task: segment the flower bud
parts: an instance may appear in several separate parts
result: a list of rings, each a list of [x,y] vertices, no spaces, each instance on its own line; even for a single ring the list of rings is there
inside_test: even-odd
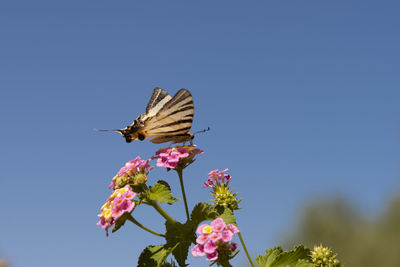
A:
[[[237,198],[237,193],[233,193],[229,188],[229,182],[232,177],[226,173],[228,169],[222,171],[216,170],[211,171],[208,175],[208,180],[204,183],[203,187],[209,187],[212,189],[211,194],[213,197],[212,201],[215,206],[223,206],[232,210],[240,209],[239,204],[241,200]]]
[[[311,255],[312,261],[314,264],[314,266],[321,267],[339,267],[340,263],[338,259],[336,259],[337,255],[336,253],[335,253],[330,249],[321,245],[319,246],[314,246],[314,248],[312,252],[311,250]]]
[[[143,160],[139,157],[126,163],[119,171],[117,175],[113,178],[109,188],[116,189],[122,188],[127,185],[132,186],[135,190],[147,181],[147,175],[149,171],[154,167],[148,164],[150,160]]]
[[[146,183],[148,179],[146,173],[137,173],[133,178],[133,184],[136,185],[140,185]]]
[[[239,209],[239,204],[241,200],[239,200],[235,197],[237,197],[237,193],[233,193],[228,187],[223,186],[215,187],[215,191],[210,194],[214,197],[212,201],[217,207],[218,205],[223,206],[232,210],[236,210]]]

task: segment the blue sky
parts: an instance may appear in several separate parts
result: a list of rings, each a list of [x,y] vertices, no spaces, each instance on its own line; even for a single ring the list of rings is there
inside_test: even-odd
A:
[[[137,156],[148,158],[160,147],[147,141],[128,144],[118,135],[95,133],[92,128],[123,128],[143,112],[154,87],[162,87],[172,94],[182,87],[191,90],[195,104],[194,132],[211,126],[211,131],[196,137],[195,143],[206,152],[184,173],[190,207],[211,197],[202,186],[209,170],[230,168],[233,189],[243,198],[243,209],[237,212],[238,222],[252,255],[263,253],[264,249],[278,244],[282,235],[292,226],[304,202],[326,196],[342,195],[353,201],[361,211],[370,214],[378,212],[399,188],[400,89],[400,69],[399,4],[395,1],[65,1],[1,1],[0,6],[0,161],[0,200],[3,205],[0,223],[0,257],[8,258],[14,267],[87,266],[136,265],[136,258],[145,246],[162,242],[130,224],[108,238],[96,224],[98,211],[110,192],[107,187],[115,172],[127,161]],[[161,218],[152,210],[141,207],[135,211],[137,220],[162,232]],[[174,194],[180,198],[177,176],[160,169],[152,172],[152,180],[165,179],[174,186]],[[175,209],[165,207],[177,219],[184,220],[184,207],[180,202]],[[205,266],[205,260],[189,257],[191,266]],[[245,258],[242,251],[234,262],[234,266],[243,265]]]

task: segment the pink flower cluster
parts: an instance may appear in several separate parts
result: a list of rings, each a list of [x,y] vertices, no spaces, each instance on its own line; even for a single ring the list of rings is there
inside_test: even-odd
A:
[[[106,202],[101,208],[101,213],[98,215],[100,219],[97,225],[101,225],[106,231],[108,237],[108,228],[115,224],[115,221],[120,217],[126,212],[132,212],[135,206],[133,199],[137,194],[131,190],[133,189],[128,185],[124,187],[119,189],[114,190],[110,197],[108,198]]]
[[[166,167],[168,171],[172,169],[179,168],[177,167],[183,168],[192,162],[195,155],[205,153],[201,150],[194,147],[196,146],[178,146],[174,147],[163,148],[157,151],[155,155],[151,159],[157,159],[156,165],[159,167]]]
[[[210,261],[214,261],[218,259],[218,255],[221,253],[227,253],[230,254],[236,250],[239,245],[235,242],[231,242],[235,234],[239,232],[239,229],[235,225],[231,224],[226,225],[222,218],[217,218],[209,224],[203,224],[198,227],[196,231],[199,235],[196,240],[197,244],[193,247],[192,252],[193,257],[199,257],[206,256],[206,259]]]
[[[210,187],[214,188],[221,185],[228,185],[232,177],[229,175],[224,173],[230,169],[226,169],[222,171],[218,171],[218,169],[215,170],[211,171],[208,175],[208,180],[204,183],[203,187]]]
[[[119,177],[124,177],[122,176],[128,177],[132,177],[141,172],[141,173],[145,173],[153,169],[153,166],[149,165],[149,160],[142,160],[139,156],[135,158],[135,159],[128,162],[120,169],[118,173],[113,179],[109,187],[115,189],[116,181]]]

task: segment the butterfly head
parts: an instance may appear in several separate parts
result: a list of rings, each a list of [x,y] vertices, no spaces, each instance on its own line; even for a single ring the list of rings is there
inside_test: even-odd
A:
[[[132,125],[126,127],[122,129],[109,130],[97,129],[96,128],[93,130],[100,132],[116,132],[121,134],[125,139],[127,143],[129,143],[137,139],[141,140],[141,141],[145,139],[147,136],[139,129],[141,129],[137,121],[138,120],[135,120]]]
[[[125,127],[124,129],[115,130],[115,131],[120,133],[125,139],[127,143],[129,143],[137,139],[141,140],[141,141],[145,139],[146,138],[144,134],[138,131],[137,127],[135,127],[135,122],[133,125]]]
[[[127,128],[123,128],[125,129],[116,130],[116,132],[119,132],[125,139],[127,143],[129,143],[133,141],[132,137],[131,136],[127,130]]]
[[[128,126],[123,129],[118,129],[113,131],[120,133],[125,139],[127,143],[129,143],[135,140],[136,138],[137,140],[137,136],[135,139],[135,135],[132,133],[131,128],[132,127]]]

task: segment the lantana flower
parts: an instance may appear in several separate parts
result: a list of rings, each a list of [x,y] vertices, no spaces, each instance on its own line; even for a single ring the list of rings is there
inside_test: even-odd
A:
[[[172,169],[183,169],[189,165],[194,161],[194,157],[198,154],[204,153],[203,151],[195,147],[195,145],[191,145],[187,146],[179,146],[163,148],[159,149],[156,153],[151,159],[157,159],[156,167],[166,167],[168,171]]]
[[[113,178],[109,188],[116,189],[121,188],[128,184],[135,185],[141,184],[147,182],[147,175],[150,170],[153,169],[153,166],[149,165],[149,160],[142,160],[139,156],[134,159],[128,162],[118,171],[117,175]]]
[[[233,193],[229,188],[229,183],[232,177],[225,173],[229,170],[227,169],[220,171],[217,169],[209,172],[207,181],[204,183],[203,187],[208,187],[212,189],[211,195],[214,196],[212,200],[215,206],[223,206],[228,208],[232,210],[236,210],[239,209],[239,204],[241,200],[237,198],[238,193]]]
[[[220,171],[217,169],[208,173],[208,180],[204,183],[203,187],[208,187],[215,188],[215,187],[223,185],[228,186],[230,181],[232,177],[225,173],[230,169],[226,169],[222,171]]]
[[[206,256],[206,260],[220,262],[227,261],[231,259],[238,246],[237,242],[231,242],[233,239],[235,234],[239,232],[239,229],[235,225],[231,224],[226,224],[222,218],[218,218],[212,221],[210,225],[206,224],[202,224],[197,228],[196,232],[198,236],[196,240],[196,245],[192,249],[192,255],[195,257],[199,257]]]
[[[135,198],[136,194],[128,184],[122,188],[114,190],[110,197],[108,198],[106,202],[101,208],[101,213],[98,215],[100,219],[97,225],[100,225],[106,232],[107,237],[108,235],[108,228],[109,228],[116,223],[114,222],[126,212],[132,212],[135,206],[135,202],[132,200]]]

